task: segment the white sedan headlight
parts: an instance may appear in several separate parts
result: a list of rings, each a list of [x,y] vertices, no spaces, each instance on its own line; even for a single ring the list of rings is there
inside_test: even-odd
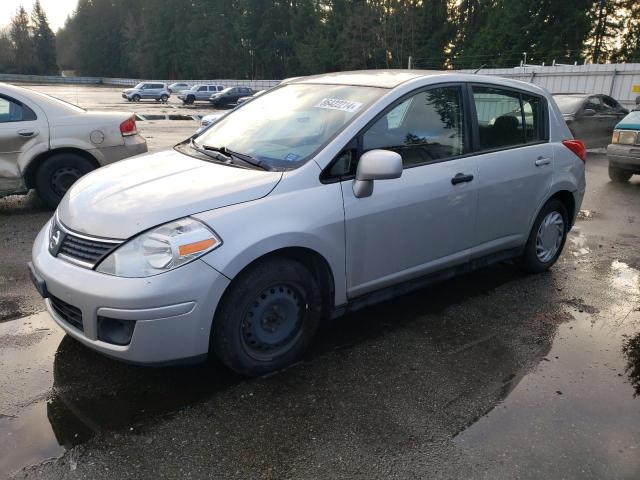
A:
[[[171,270],[191,261],[220,246],[222,242],[215,233],[200,221],[187,217],[162,225],[137,236],[123,244],[105,258],[96,268],[97,272],[123,277],[146,277],[156,275]]]

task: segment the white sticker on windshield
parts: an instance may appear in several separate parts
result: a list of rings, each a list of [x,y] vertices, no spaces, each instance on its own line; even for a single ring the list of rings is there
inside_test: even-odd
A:
[[[314,108],[320,108],[337,110],[344,111],[352,113],[357,111],[362,107],[362,103],[346,100],[330,98],[325,98],[317,104]]]

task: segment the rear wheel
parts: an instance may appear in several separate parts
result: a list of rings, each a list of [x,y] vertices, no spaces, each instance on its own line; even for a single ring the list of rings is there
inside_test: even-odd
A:
[[[223,362],[239,373],[250,376],[256,376],[286,367],[297,360],[307,348],[316,333],[322,315],[322,303],[320,288],[311,272],[301,264],[292,260],[281,258],[263,261],[240,274],[233,282],[226,293],[215,316],[212,334],[212,348]]]
[[[160,98],[160,100],[164,103],[166,103],[168,100],[169,96],[165,94],[163,94]]]
[[[567,210],[563,203],[555,198],[546,203],[535,220],[522,256],[517,259],[517,264],[525,271],[532,273],[538,273],[549,269],[557,260],[561,253],[565,243],[568,231],[569,221]]]
[[[608,168],[608,173],[610,178],[613,182],[626,183],[632,177],[633,173],[629,171],[614,167],[610,165]]]
[[[94,164],[87,159],[77,154],[69,153],[60,153],[53,155],[44,161],[39,167],[35,176],[35,183],[37,192],[43,201],[51,208],[55,208],[68,190],[78,179],[87,173],[95,169]]]

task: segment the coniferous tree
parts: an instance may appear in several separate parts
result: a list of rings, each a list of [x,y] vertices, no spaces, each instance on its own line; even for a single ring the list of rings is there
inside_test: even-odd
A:
[[[25,9],[21,5],[12,20],[9,29],[9,37],[13,45],[14,53],[14,71],[18,73],[29,74],[37,74],[38,72],[34,42],[31,27],[29,23],[29,17]]]
[[[54,74],[58,73],[56,54],[56,43],[55,36],[49,25],[46,15],[40,4],[40,0],[36,0],[31,16],[33,36],[33,40],[39,73],[46,74]]]

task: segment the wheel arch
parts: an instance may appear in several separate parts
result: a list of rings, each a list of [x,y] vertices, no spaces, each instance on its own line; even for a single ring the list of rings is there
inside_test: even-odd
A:
[[[40,166],[50,157],[57,154],[63,154],[65,153],[78,155],[90,161],[96,168],[100,167],[98,160],[90,153],[81,149],[73,147],[61,147],[50,150],[48,150],[36,156],[28,165],[24,173],[24,177],[27,188],[35,188],[35,179],[36,173]]]
[[[222,296],[218,306],[222,303],[223,298],[233,285],[236,278],[241,274],[249,270],[259,263],[276,258],[285,258],[297,261],[306,267],[314,277],[320,286],[322,293],[324,313],[328,315],[334,306],[335,292],[335,283],[334,274],[329,263],[324,256],[315,250],[307,247],[295,246],[274,249],[255,258],[243,267],[231,280]]]

